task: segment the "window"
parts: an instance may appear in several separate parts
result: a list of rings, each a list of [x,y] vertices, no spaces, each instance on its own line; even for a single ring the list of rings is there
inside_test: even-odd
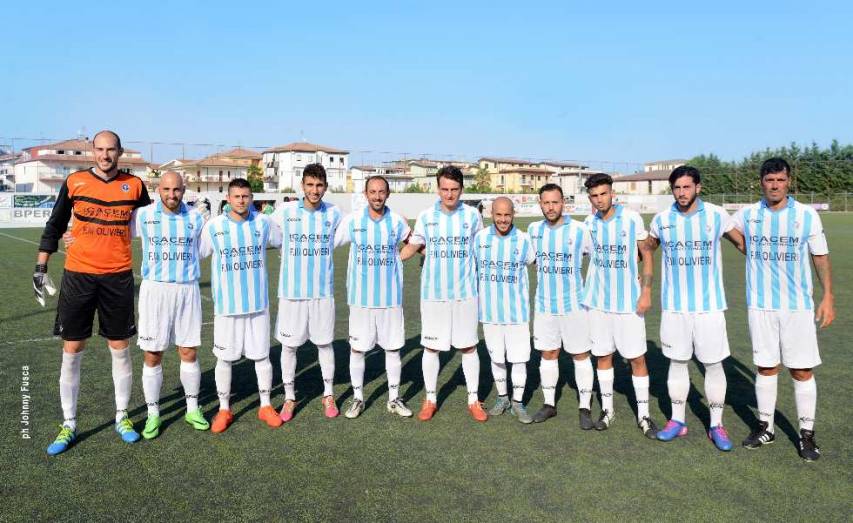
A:
[[[58,150],[57,149],[56,154],[60,155],[64,155],[65,153],[65,151],[63,150]]]
[[[219,177],[221,178],[223,174],[223,172],[221,169],[219,172]],[[220,187],[220,191],[221,193],[221,189]]]
[[[339,157],[339,163],[343,164],[344,162],[344,157]]]
[[[221,194],[223,192],[223,188],[222,185],[219,185],[218,189]]]

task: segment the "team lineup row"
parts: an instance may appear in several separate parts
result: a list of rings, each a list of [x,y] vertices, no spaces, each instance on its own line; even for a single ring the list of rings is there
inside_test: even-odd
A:
[[[132,377],[128,339],[135,334],[145,357],[141,381],[148,411],[143,438],[158,436],[162,351],[176,345],[181,359],[180,375],[187,402],[186,421],[196,429],[223,433],[234,420],[230,410],[231,365],[242,357],[254,360],[261,406],[257,416],[272,428],[292,420],[296,404],[294,381],[297,349],[310,340],[317,348],[324,388],[322,405],[326,417],[339,415],[333,392],[334,248],[350,243],[346,285],[349,314],[350,372],[353,396],[344,414],[353,419],[363,412],[364,354],[379,344],[384,350],[389,393],[387,411],[403,416],[414,415],[399,396],[403,326],[403,260],[423,255],[420,290],[425,398],[417,417],[425,422],[435,416],[439,352],[456,348],[461,351],[470,415],[478,422],[509,411],[522,423],[543,422],[556,415],[555,397],[560,349],[573,357],[581,429],[606,430],[613,422],[613,355],[617,352],[630,362],[640,431],[651,439],[667,441],[686,435],[685,406],[689,385],[688,362],[694,356],[705,368],[705,391],[712,416],[707,435],[721,451],[734,447],[722,423],[727,383],[721,362],[730,355],[724,314],[726,303],[722,277],[721,240],[724,236],[746,256],[748,320],[754,356],[759,423],[743,443],[749,449],[772,443],[777,374],[783,364],[793,375],[800,428],[799,455],[808,461],[820,457],[813,430],[817,387],[811,370],[820,363],[814,318],[827,327],[834,317],[828,250],[818,214],[787,195],[791,170],[781,158],[766,161],[760,174],[764,198],[730,216],[721,208],[702,201],[700,173],[692,167],[678,167],[669,178],[675,204],[652,219],[647,230],[639,214],[614,202],[611,178],[605,174],[590,176],[585,185],[595,212],[580,223],[563,214],[563,193],[557,184],[539,190],[543,218],[522,232],[513,225],[513,203],[504,197],[492,204],[493,225],[485,229],[476,210],[461,204],[462,173],[451,166],[438,171],[438,202],[420,214],[413,229],[386,205],[389,184],[380,175],[366,180],[366,208],[344,216],[338,208],[323,201],[327,177],[321,165],[307,166],[302,177],[303,198],[280,206],[270,217],[253,211],[250,185],[243,179],[233,180],[228,189],[229,211],[208,221],[182,203],[184,185],[179,175],[167,172],[157,190],[161,201],[151,204],[142,183],[114,170],[122,147],[116,134],[106,130],[95,137],[97,167],[68,177],[42,237],[33,281],[37,300],[54,291],[46,265],[64,233],[67,253],[54,331],[64,339],[59,391],[64,419],[58,438],[47,448],[50,455],[63,452],[75,441],[80,359],[96,313],[111,350],[116,398],[116,430],[127,443],[140,439],[127,415]],[[644,313],[651,307],[654,250],[661,249],[661,343],[670,365],[667,383],[672,405],[671,418],[661,430],[650,417]],[[221,408],[209,425],[198,407],[200,371],[195,352],[201,341],[200,260],[211,256],[211,287],[214,309],[215,382]],[[281,248],[275,337],[281,344],[281,370],[285,400],[279,412],[271,406],[270,324],[266,249]],[[545,405],[531,416],[522,402],[531,348],[541,351],[540,375]],[[476,349],[481,322],[498,398],[487,413],[479,398],[480,361]],[[138,328],[134,316],[130,235],[140,238],[142,249]],[[810,259],[825,290],[818,306],[813,303]],[[536,287],[533,302],[533,346],[527,266],[535,263]],[[601,399],[601,413],[593,419],[590,406],[596,375]],[[586,274],[582,275],[583,257],[590,258]],[[72,232],[66,233],[71,215],[75,220]]]

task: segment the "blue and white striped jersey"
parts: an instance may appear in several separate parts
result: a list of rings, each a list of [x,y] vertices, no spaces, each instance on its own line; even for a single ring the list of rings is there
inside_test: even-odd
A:
[[[692,214],[686,215],[679,211],[677,203],[667,210],[660,212],[651,221],[649,234],[660,241],[662,282],[661,301],[663,310],[683,313],[723,311],[727,309],[722,275],[721,240],[724,234],[732,229],[734,225],[726,211],[718,206],[697,199],[697,210]]]
[[[135,211],[133,220],[132,233],[141,239],[142,255],[141,268],[142,278],[146,280],[175,283],[184,283],[197,282],[200,275],[199,240],[204,224],[203,216],[182,203],[176,213],[164,212],[162,201],[158,201]]]
[[[598,212],[585,218],[585,224],[590,232],[592,248],[585,284],[584,305],[590,308],[608,312],[623,313],[635,312],[640,292],[638,264],[638,247],[637,242],[646,240],[647,236],[641,216],[636,212],[617,203],[614,215],[608,220],[603,220]]]
[[[812,277],[809,254],[825,256],[829,252],[820,217],[814,208],[797,202],[789,196],[785,207],[777,211],[769,209],[764,200],[740,209],[733,217],[735,227],[745,235],[746,257],[747,305],[751,309],[774,310],[810,310],[814,309]]]
[[[474,242],[474,256],[477,266],[477,272],[479,303],[479,319],[481,323],[504,324],[515,324],[529,322],[529,282],[527,266],[535,261],[535,252],[528,235],[513,227],[506,236],[501,236],[493,225],[477,233]]]
[[[234,220],[226,213],[211,219],[205,225],[201,236],[200,255],[204,257],[211,255],[211,286],[215,315],[242,315],[263,311],[269,307],[268,275],[266,265],[266,248],[271,247],[279,247],[281,240],[280,234],[265,215],[252,211],[246,220],[238,222]]]
[[[476,268],[472,253],[474,237],[483,227],[481,218],[477,210],[460,202],[455,210],[450,213],[443,212],[440,201],[433,206],[421,212],[418,218],[409,243],[417,245],[425,245],[425,260],[421,275],[421,299],[427,301],[447,301],[469,299],[477,296]]]
[[[563,215],[563,224],[552,228],[545,219],[529,224],[528,232],[535,251],[537,284],[534,303],[536,312],[563,315],[573,311],[581,310],[584,291],[582,274],[583,256],[590,253],[592,247],[589,233],[585,224],[571,219],[570,215]]]
[[[342,213],[337,206],[324,202],[315,210],[305,209],[303,198],[299,200],[282,204],[271,216],[273,223],[280,229],[282,236],[278,297],[294,300],[333,297],[334,265],[333,254],[335,233],[342,219]]]
[[[399,244],[409,236],[411,230],[406,220],[386,207],[383,216],[376,221],[370,216],[368,208],[346,215],[337,230],[335,238],[335,247],[351,243],[347,273],[347,299],[350,306],[374,308],[402,307],[403,269],[398,248]]]

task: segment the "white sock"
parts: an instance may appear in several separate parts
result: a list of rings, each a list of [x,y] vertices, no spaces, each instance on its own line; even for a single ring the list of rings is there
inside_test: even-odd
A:
[[[462,354],[462,366],[468,394],[468,404],[471,405],[479,401],[478,390],[480,367],[479,357],[475,349],[471,352]]]
[[[667,383],[672,409],[671,419],[683,423],[686,421],[686,402],[689,393],[690,383],[688,361],[676,360],[670,360]]]
[[[497,389],[498,396],[507,396],[508,393],[507,388],[507,369],[505,363],[498,363],[492,360],[491,364],[491,368],[496,389]]]
[[[637,414],[638,421],[645,417],[649,417],[649,376],[631,376],[636,398],[638,411]]]
[[[297,361],[297,347],[282,346],[281,353],[281,369],[284,392],[285,392],[285,400],[295,400],[295,376]]]
[[[794,380],[795,401],[799,420],[799,429],[812,431],[814,427],[816,409],[817,391],[815,378],[813,376],[805,381],[800,381]]]
[[[350,351],[350,368],[351,382],[353,389],[353,396],[355,400],[363,401],[363,387],[365,368],[365,354],[357,351]]]
[[[593,390],[594,379],[594,375],[592,363],[592,359],[588,357],[584,360],[573,360],[575,379],[578,388],[579,396],[579,408],[584,409],[590,409]]]
[[[335,370],[335,359],[332,344],[318,346],[318,358],[321,369],[324,390],[323,394],[325,396],[333,396],[333,385]]]
[[[199,361],[198,360],[191,362],[181,361],[180,368],[180,378],[185,394],[186,406],[188,413],[198,409],[198,398],[200,391],[200,386],[201,374]]]
[[[389,393],[389,401],[393,401],[399,398],[399,390],[401,378],[401,374],[402,366],[400,352],[399,350],[395,351],[385,351],[385,364],[387,376]]]
[[[232,367],[232,362],[226,361],[218,358],[215,368],[215,383],[220,405],[220,410],[230,410],[230,397],[231,389]]]
[[[83,352],[79,352],[75,354],[63,352],[62,362],[60,372],[59,387],[61,404],[64,418],[63,425],[76,431],[76,419],[77,403],[80,387],[81,365]]]
[[[559,374],[558,360],[548,360],[543,358],[540,362],[540,379],[545,405],[555,406],[555,395]]]
[[[511,376],[513,393],[512,397],[513,401],[520,402],[522,401],[526,383],[527,373],[527,365],[525,361],[524,363],[515,363],[511,364]]]
[[[144,364],[142,371],[142,384],[144,396],[147,406],[147,410],[148,416],[159,416],[159,403],[160,395],[163,379],[162,366],[158,365],[154,367],[150,367]]]
[[[270,400],[272,384],[273,368],[270,360],[268,357],[261,360],[256,360],[254,364],[257,380],[260,403],[260,408],[271,405],[271,400]]]
[[[709,405],[710,415],[710,426],[715,427],[722,424],[722,417],[724,409],[727,386],[726,378],[722,362],[711,364],[705,364],[705,380],[704,385],[705,395]]]
[[[126,416],[132,388],[132,365],[129,346],[121,350],[109,349],[112,357],[112,374],[114,385],[116,412],[116,423]]]
[[[768,426],[767,431],[774,434],[774,418],[777,395],[777,387],[778,375],[766,376],[759,373],[756,376],[755,384],[757,408],[758,408],[760,421],[767,422]]]
[[[437,401],[437,381],[440,368],[439,353],[431,351],[425,348],[422,355],[422,369],[424,381],[424,385],[426,394],[426,400],[436,404]]]
[[[608,369],[597,369],[597,373],[601,397],[601,405],[602,409],[614,413],[613,398],[614,372],[613,368]]]

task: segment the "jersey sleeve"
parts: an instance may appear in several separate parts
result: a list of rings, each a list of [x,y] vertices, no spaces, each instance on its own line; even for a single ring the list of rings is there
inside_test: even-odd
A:
[[[739,232],[743,233],[744,229],[744,215],[746,211],[745,206],[735,212],[735,214],[731,217],[731,221],[733,228],[737,229]]]
[[[406,241],[410,236],[412,231],[406,219],[400,216],[399,220],[398,231],[399,231],[398,238],[400,242]]]
[[[144,207],[152,203],[146,187],[144,183],[143,184],[140,179],[141,190],[136,202],[135,201],[134,207],[137,208]]]
[[[583,245],[582,250],[583,254],[588,255],[592,254],[593,248],[591,234],[588,227],[584,226],[582,228],[582,239]]]
[[[212,221],[208,221],[202,229],[200,237],[199,250],[199,254],[200,258],[204,258],[212,254],[213,248],[211,233],[211,225]]]
[[[424,216],[425,215],[421,214],[416,221],[415,227],[412,233],[409,238],[409,243],[415,245],[426,245],[426,234],[424,222]]]
[[[132,238],[137,238],[142,236],[142,223],[145,218],[140,216],[140,213],[145,212],[140,209],[135,209],[132,213],[130,223],[130,232]]]
[[[632,219],[635,223],[636,237],[637,241],[643,241],[648,238],[649,234],[645,227],[642,217],[638,214],[633,214]]]
[[[473,233],[476,233],[483,229],[483,223],[481,215],[477,212],[474,212],[474,216],[475,218],[472,228],[473,226]]]
[[[62,184],[54,206],[50,216],[44,228],[39,245],[39,252],[55,253],[58,249],[58,243],[63,234],[67,231],[69,222],[71,218],[73,205],[68,193],[67,178]]]
[[[720,206],[717,210],[720,217],[721,223],[721,235],[729,232],[735,228],[734,218],[724,209]]]
[[[660,229],[661,219],[662,219],[660,214],[656,214],[650,223],[648,234],[652,237],[656,239],[660,239]]]
[[[822,221],[818,213],[812,209],[806,212],[812,213],[812,220],[808,238],[807,237],[809,251],[812,255],[821,256],[829,253],[828,245],[822,224]]]
[[[268,247],[277,248],[281,247],[282,241],[282,231],[280,227],[276,225],[273,219],[268,215],[261,215],[267,223],[269,228],[269,232]]]
[[[341,221],[335,230],[334,241],[334,247],[336,248],[350,243],[351,239],[349,232],[352,219],[352,214],[347,214]]]
[[[525,260],[524,260],[527,265],[530,265],[534,263],[536,259],[536,255],[531,238],[528,234],[524,234],[524,245],[526,249]]]

